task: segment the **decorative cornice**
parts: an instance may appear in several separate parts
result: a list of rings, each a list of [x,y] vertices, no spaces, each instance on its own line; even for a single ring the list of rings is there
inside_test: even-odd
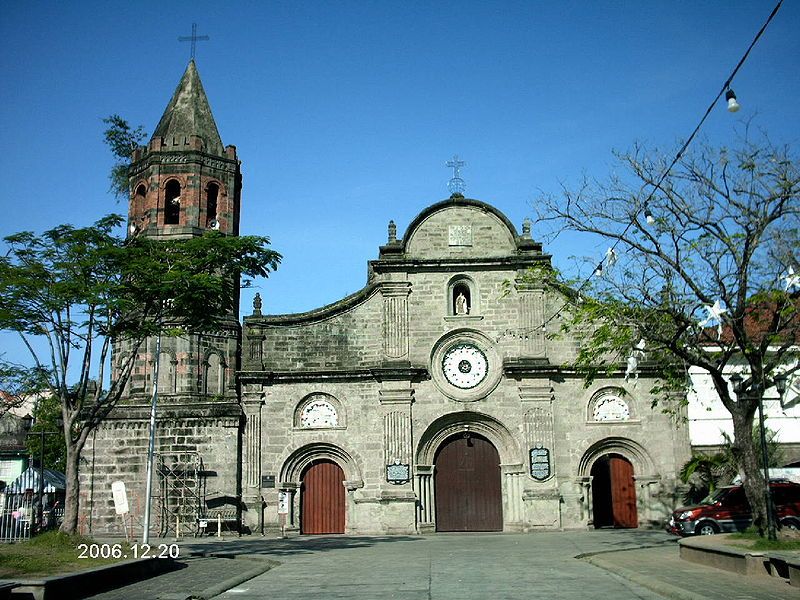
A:
[[[241,384],[260,383],[264,385],[273,385],[283,383],[329,381],[362,381],[366,380],[383,381],[399,380],[408,381],[420,381],[428,378],[428,369],[417,367],[405,366],[403,367],[380,367],[357,369],[302,371],[240,371],[236,373]]]

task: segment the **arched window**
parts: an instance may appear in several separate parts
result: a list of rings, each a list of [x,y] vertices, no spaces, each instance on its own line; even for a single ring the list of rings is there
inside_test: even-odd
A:
[[[466,276],[459,276],[454,278],[449,282],[447,295],[448,301],[447,314],[459,316],[478,314],[478,297],[474,281],[470,278]]]
[[[208,395],[217,395],[222,394],[224,387],[224,367],[218,354],[210,354],[207,359],[205,378],[205,393]]]
[[[613,388],[605,388],[594,395],[589,405],[589,420],[599,422],[604,422],[627,421],[631,419],[631,409],[628,403],[623,399],[621,391]]]
[[[134,202],[135,216],[140,217],[144,209],[146,194],[146,186],[142,183],[137,186],[134,197]]]
[[[304,429],[315,429],[344,427],[344,413],[340,402],[333,396],[323,393],[312,393],[300,402],[295,411],[295,426]]]
[[[173,179],[167,182],[165,189],[164,224],[179,224],[180,220],[181,192],[181,187],[179,182]]]
[[[217,229],[218,227],[217,214],[219,190],[219,186],[215,183],[209,183],[206,190],[206,227]]]

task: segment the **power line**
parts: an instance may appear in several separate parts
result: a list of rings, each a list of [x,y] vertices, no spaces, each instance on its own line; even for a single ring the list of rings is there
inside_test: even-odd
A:
[[[730,88],[730,84],[748,57],[751,51],[781,7],[783,0],[779,0],[767,19],[759,30],[742,56],[730,74],[724,82],[720,90],[711,102],[697,125],[686,140],[652,189],[643,203],[643,208],[647,211],[649,202],[673,168],[682,157],[684,153],[697,134],[718,101]],[[616,248],[636,221],[635,216],[617,238],[590,276],[586,278],[578,288],[576,292],[578,294],[586,287],[594,274],[602,271],[603,266],[607,261],[610,255],[614,256]],[[560,316],[569,302],[565,302],[558,311],[542,323],[541,328],[546,329],[547,325]]]

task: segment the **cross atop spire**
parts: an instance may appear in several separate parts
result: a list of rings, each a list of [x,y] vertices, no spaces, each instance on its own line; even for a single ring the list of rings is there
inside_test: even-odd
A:
[[[464,161],[459,159],[458,155],[454,155],[452,159],[446,163],[446,166],[453,169],[453,176],[448,183],[448,189],[452,195],[459,194],[463,194],[466,188],[465,182],[460,175],[460,169],[467,164]]]
[[[196,41],[206,41],[210,39],[209,36],[205,35],[198,36],[196,33],[197,29],[197,24],[193,22],[192,27],[192,32],[191,36],[179,36],[177,40],[181,42],[190,41],[191,43],[191,52],[190,57],[193,61],[195,57],[196,47]]]

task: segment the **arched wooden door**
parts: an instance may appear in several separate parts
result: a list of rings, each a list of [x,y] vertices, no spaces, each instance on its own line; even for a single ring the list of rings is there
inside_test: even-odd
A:
[[[636,502],[636,492],[633,466],[626,458],[616,455],[607,455],[597,460],[592,468],[593,511],[594,527],[638,528],[638,518]]]
[[[500,463],[498,451],[488,440],[472,433],[468,438],[461,436],[450,438],[438,451],[435,460],[434,484],[437,531],[502,531],[502,505]]]
[[[345,527],[345,503],[344,474],[340,466],[329,460],[319,460],[310,465],[304,472],[302,476],[300,503],[301,523],[301,534],[329,534],[344,533]]]

